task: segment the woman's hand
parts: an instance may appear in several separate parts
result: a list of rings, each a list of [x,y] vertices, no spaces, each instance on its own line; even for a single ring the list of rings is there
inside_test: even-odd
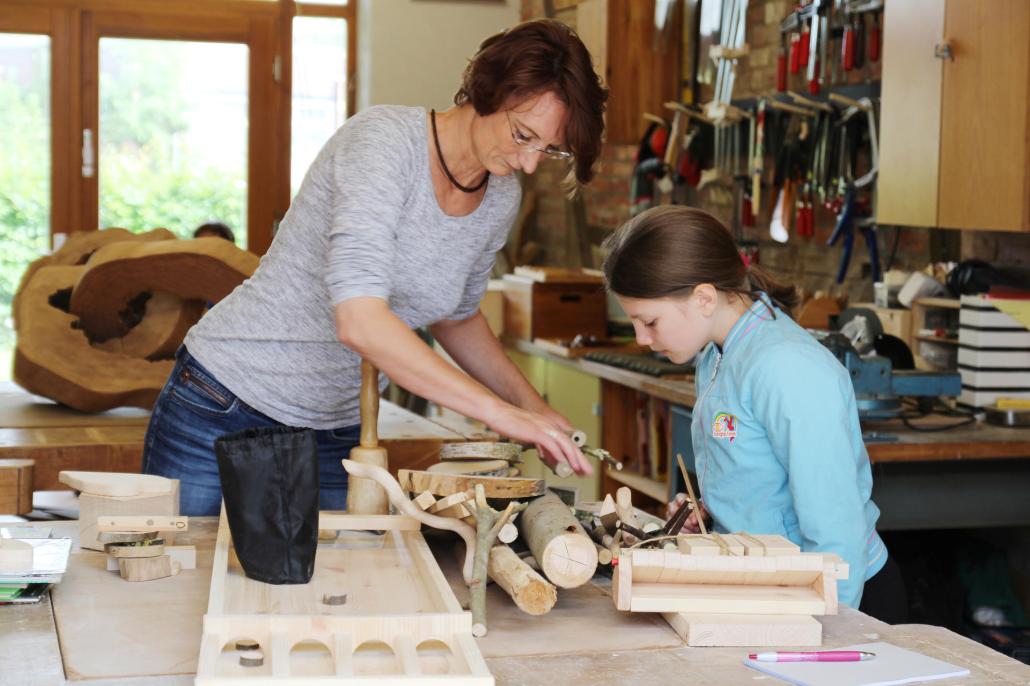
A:
[[[562,462],[568,463],[574,472],[581,475],[589,475],[593,473],[593,469],[580,450],[570,439],[567,432],[572,427],[565,418],[548,407],[548,414],[516,407],[512,405],[504,404],[487,421],[489,428],[517,441],[536,445],[542,459],[553,465]]]
[[[686,533],[700,533],[700,527],[698,523],[698,517],[701,517],[703,521],[708,519],[708,513],[702,502],[698,502],[698,511],[692,511],[682,526],[681,532]],[[666,519],[670,519],[674,515],[681,505],[687,501],[687,495],[684,493],[678,493],[672,502],[668,503],[666,513]]]

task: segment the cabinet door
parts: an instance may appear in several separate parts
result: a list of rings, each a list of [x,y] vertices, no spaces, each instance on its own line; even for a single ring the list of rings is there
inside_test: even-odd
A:
[[[940,42],[944,30],[945,0],[905,0],[886,3],[884,19],[879,178],[877,182],[877,219],[878,223],[914,226],[937,226],[941,104],[941,61],[934,57],[934,46]]]
[[[1023,0],[947,0],[944,35],[955,58],[943,63],[939,224],[944,227],[971,229],[1023,230],[1027,228],[1027,208],[1030,183],[1028,176],[1028,116],[1027,112],[1030,59],[1030,2]],[[909,4],[892,2],[888,6]]]

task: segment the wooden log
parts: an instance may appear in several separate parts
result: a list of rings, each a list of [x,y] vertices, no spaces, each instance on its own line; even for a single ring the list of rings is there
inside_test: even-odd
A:
[[[534,570],[506,545],[497,545],[490,550],[488,572],[491,579],[509,595],[520,609],[530,615],[544,615],[552,609],[557,599],[556,587]]]
[[[79,266],[45,266],[36,271],[20,293],[21,306],[13,373],[14,380],[26,390],[52,399],[83,412],[99,412],[116,407],[131,406],[150,409],[173,368],[173,361],[150,362],[94,348],[84,333],[74,327],[78,317],[61,309],[60,301],[76,283],[85,267]]]
[[[510,499],[526,498],[544,494],[546,484],[540,479],[439,474],[424,471],[398,470],[398,478],[401,488],[410,492],[422,492],[427,490],[437,496],[445,496],[472,489],[478,484],[483,485],[487,498]]]
[[[360,445],[351,449],[349,459],[356,463],[365,464],[386,470],[388,466],[388,459],[386,450],[378,445],[377,429],[379,409],[379,373],[377,368],[365,359],[361,361],[360,413],[361,421]],[[389,499],[383,487],[374,480],[355,476],[348,479],[347,511],[352,514],[389,514]]]
[[[79,316],[82,327],[92,340],[102,341],[123,335],[129,330],[120,314],[137,295],[149,291],[161,291],[171,293],[188,300],[217,301],[226,296],[257,269],[259,258],[227,241],[214,238],[202,238],[189,240],[120,242],[107,245],[97,250],[87,263],[71,294],[70,311]]]
[[[30,459],[2,459],[0,463],[0,514],[13,515],[23,515],[33,511],[33,475],[34,461]]]
[[[555,494],[549,492],[531,502],[520,519],[520,531],[546,577],[559,588],[575,588],[589,581],[597,568],[598,558],[594,544],[570,510]]]
[[[510,463],[518,461],[522,453],[522,446],[514,443],[482,441],[474,442],[449,443],[442,446],[440,452],[440,462],[471,460],[475,461],[500,459]]]

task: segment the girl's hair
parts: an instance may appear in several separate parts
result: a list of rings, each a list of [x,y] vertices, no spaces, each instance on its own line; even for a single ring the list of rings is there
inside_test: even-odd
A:
[[[719,220],[704,211],[684,206],[658,206],[645,211],[625,223],[605,241],[604,246],[610,250],[602,266],[609,290],[621,296],[644,299],[689,295],[698,284],[709,283],[720,291],[754,297],[764,291],[778,308],[789,314],[799,301],[795,287],[780,282],[758,267],[746,265],[730,232]]]
[[[556,20],[542,19],[521,23],[508,30],[485,39],[465,70],[462,83],[454,98],[456,105],[470,103],[479,115],[487,116],[519,102],[551,91],[566,105],[569,114],[565,129],[565,143],[576,158],[569,180],[571,186],[588,183],[594,175],[594,165],[600,154],[604,129],[603,119],[608,93],[594,69],[590,54],[576,32],[569,26]]]

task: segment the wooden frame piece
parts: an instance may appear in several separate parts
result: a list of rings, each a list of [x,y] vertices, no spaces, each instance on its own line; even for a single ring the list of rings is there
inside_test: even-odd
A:
[[[768,615],[812,615],[835,614],[838,608],[837,581],[848,576],[848,565],[832,554],[800,553],[781,555],[694,555],[672,550],[622,549],[613,578],[613,595],[617,608],[623,611],[717,613]]]
[[[227,519],[223,508],[215,548],[209,604],[205,615],[196,686],[356,683],[417,685],[435,683],[475,686],[493,686],[494,681],[471,635],[471,615],[461,608],[420,533],[411,529],[411,517],[377,516],[375,523],[384,533],[381,546],[342,547],[340,542],[318,548],[313,578],[309,584],[273,586],[245,578],[233,551]],[[332,529],[368,528],[368,517],[323,513],[319,526]],[[256,642],[264,657],[260,666],[241,666],[235,643],[244,639]],[[347,593],[348,599],[342,606],[322,603],[325,594]]]

